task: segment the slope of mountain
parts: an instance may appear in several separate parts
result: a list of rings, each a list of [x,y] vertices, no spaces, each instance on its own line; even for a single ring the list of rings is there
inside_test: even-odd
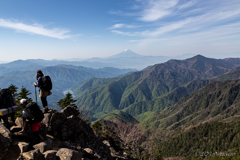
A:
[[[134,103],[143,102],[142,106],[146,105],[144,101],[149,101],[168,93],[172,91],[176,88],[181,86],[191,81],[204,79],[211,78],[215,76],[223,74],[229,71],[239,64],[238,61],[236,63],[229,63],[225,60],[220,60],[207,58],[199,55],[192,58],[185,60],[172,60],[162,64],[158,64],[146,70],[132,73],[117,80],[109,83],[103,86],[98,87],[76,96],[79,104],[86,106],[87,108],[91,108],[95,113],[102,112],[106,112],[108,113],[116,109],[121,110],[128,107]],[[181,89],[178,89],[179,92],[182,92]],[[202,87],[204,84],[198,86]],[[196,87],[195,90],[199,88]],[[151,106],[153,105],[151,101]],[[171,98],[171,96],[167,95]]]
[[[119,110],[114,110],[113,112],[109,113],[106,115],[102,117],[102,119],[111,121],[117,123],[132,123],[134,124],[139,122],[133,117],[127,113]]]
[[[178,101],[183,98],[189,96],[195,91],[201,88],[211,82],[216,81],[232,80],[236,80],[240,78],[240,67],[238,67],[222,75],[217,76],[207,80],[198,80],[192,81],[182,86],[177,88],[170,92],[162,96],[161,96],[149,101],[144,101],[135,103],[124,109],[122,110],[124,111],[132,115],[133,116],[137,116],[138,114],[141,118],[140,114],[146,112],[151,111],[162,110],[166,108],[171,106]],[[143,120],[143,118],[140,119]]]
[[[195,92],[190,96],[182,99],[172,106],[162,111],[158,111],[152,116],[144,120],[141,124],[146,133],[151,133],[154,129],[159,135],[164,136],[168,132],[172,130],[178,129],[180,127],[184,127],[188,126],[192,124],[197,124],[202,122],[217,121],[234,121],[240,119],[239,115],[240,113],[240,96],[239,92],[240,88],[240,80],[236,80],[234,81],[212,82],[204,87],[200,89]]]
[[[162,152],[164,157],[175,157],[179,156],[184,157],[201,157],[201,155],[205,155],[208,157],[214,157],[214,159],[224,159],[223,156],[224,155],[230,159],[240,159],[239,152],[239,147],[240,147],[239,143],[240,121],[230,122],[222,122],[214,121],[212,122],[208,122],[197,125],[193,125],[185,129],[181,129],[173,136],[169,136],[168,139],[158,142],[158,146],[159,146]],[[238,153],[238,158],[237,156]]]
[[[122,110],[133,116],[137,116],[141,114],[149,111],[153,111],[162,110],[171,106],[181,99],[190,95],[195,91],[201,88],[206,85],[211,81],[209,80],[194,80],[196,81],[192,81],[187,84],[180,87],[178,87],[172,91],[165,94],[154,99],[145,101],[137,102],[130,105],[126,108],[125,108]],[[141,118],[142,120],[144,119],[142,118]]]
[[[114,81],[120,78],[118,77],[114,77],[116,78],[93,78],[89,79],[86,81],[80,83],[73,86],[72,86],[71,90],[73,90],[74,95],[80,95],[85,91],[101,86],[102,86],[112,81]]]

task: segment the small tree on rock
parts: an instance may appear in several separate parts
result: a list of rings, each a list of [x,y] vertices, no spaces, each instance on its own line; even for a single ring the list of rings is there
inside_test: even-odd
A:
[[[17,105],[20,106],[21,106],[20,103],[21,98],[22,99],[26,99],[27,101],[27,103],[32,102],[32,98],[27,97],[31,94],[29,90],[28,90],[24,87],[22,85],[21,91],[18,93],[16,99],[15,97]],[[15,117],[21,117],[22,112],[22,108],[21,110],[17,111]]]
[[[17,104],[20,105],[19,102],[21,99],[26,99],[27,100],[27,104],[28,103],[33,101],[32,98],[27,97],[31,94],[29,90],[27,90],[23,85],[21,89],[21,90],[18,95],[16,99],[17,100]]]
[[[57,105],[62,109],[63,109],[67,106],[70,105],[75,108],[78,109],[76,103],[75,105],[76,100],[74,100],[72,95],[69,91],[65,96],[65,98],[61,99],[57,102]]]

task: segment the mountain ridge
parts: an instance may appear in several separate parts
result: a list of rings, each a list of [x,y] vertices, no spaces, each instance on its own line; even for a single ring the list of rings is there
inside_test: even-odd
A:
[[[149,69],[132,73],[117,80],[104,85],[104,86],[91,90],[85,93],[87,94],[77,95],[77,103],[86,106],[87,108],[91,106],[95,112],[110,112],[116,109],[123,109],[134,103],[144,101],[151,100],[167,93],[174,89],[194,80],[208,79],[227,72],[240,64],[228,63],[224,60],[213,59],[198,55],[186,60],[171,60],[167,62],[155,65]]]

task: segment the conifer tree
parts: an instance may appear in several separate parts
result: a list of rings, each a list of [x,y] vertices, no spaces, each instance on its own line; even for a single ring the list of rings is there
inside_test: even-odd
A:
[[[17,95],[15,99],[16,99],[16,102],[18,106],[22,106],[20,104],[20,100],[22,99],[26,99],[27,101],[27,103],[32,102],[32,98],[27,97],[31,94],[29,90],[28,90],[24,87],[22,86],[21,90]],[[22,113],[22,107],[20,110],[16,112],[15,117],[21,117]],[[13,88],[14,90],[14,87],[10,87]]]
[[[57,102],[57,105],[62,109],[63,109],[67,106],[70,105],[75,108],[78,109],[76,103],[75,105],[76,100],[74,100],[72,95],[69,91],[65,96],[65,98],[61,99]]]
[[[18,87],[12,84],[8,87],[8,90],[9,88],[14,97],[17,97],[18,96],[17,89],[18,91]]]
[[[31,94],[29,90],[28,90],[24,87],[22,86],[21,90],[18,95],[16,99],[17,100],[17,104],[21,105],[19,103],[19,101],[22,99],[26,99],[27,101],[27,103],[32,102],[32,98],[27,97]]]

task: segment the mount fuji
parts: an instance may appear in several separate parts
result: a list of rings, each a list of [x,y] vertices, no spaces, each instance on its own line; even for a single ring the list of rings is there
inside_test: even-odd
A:
[[[112,59],[110,58],[120,58],[133,57],[131,58],[138,57],[145,57],[142,55],[138,54],[134,52],[129,49],[125,49],[124,51],[118,54],[108,57],[108,58]]]

